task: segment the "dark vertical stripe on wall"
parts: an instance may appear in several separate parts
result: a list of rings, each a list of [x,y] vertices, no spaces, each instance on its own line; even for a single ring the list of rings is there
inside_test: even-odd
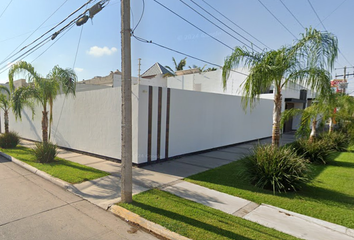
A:
[[[148,142],[147,157],[147,161],[150,162],[151,162],[151,158],[152,134],[152,117],[153,99],[153,87],[151,86],[149,86],[148,107]]]
[[[166,129],[165,150],[165,159],[168,159],[169,153],[169,136],[170,118],[170,105],[171,89],[169,88],[167,88],[167,97],[166,114]]]
[[[161,144],[161,121],[162,115],[161,117],[162,111],[162,87],[159,87],[158,90],[158,110],[157,127],[157,160],[160,160]]]

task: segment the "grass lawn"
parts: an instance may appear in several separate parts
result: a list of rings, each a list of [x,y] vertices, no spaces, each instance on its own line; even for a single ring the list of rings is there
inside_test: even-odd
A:
[[[297,192],[282,193],[282,194],[277,193],[274,195],[272,191],[262,190],[253,186],[243,177],[242,173],[244,169],[245,160],[243,159],[190,177],[184,180],[194,183],[222,192],[250,200],[257,203],[265,203],[299,213],[321,219],[351,228],[354,228],[354,153],[350,152],[342,152],[340,153],[334,153],[329,156],[327,165],[313,165],[314,178],[311,183],[305,184],[301,190]]]
[[[169,193],[155,189],[133,196],[133,204],[121,204],[119,205],[151,221],[159,224],[167,228],[184,236],[194,239],[212,240],[221,239],[241,239],[245,240],[254,239],[260,240],[277,239],[298,239],[288,235],[243,219],[203,205],[187,200],[181,198]]]
[[[0,151],[15,158],[24,162],[32,166],[57,178],[61,179],[65,181],[73,184],[78,183],[85,181],[94,179],[109,175],[110,174],[90,167],[89,167],[76,163],[65,160],[57,157],[55,162],[49,163],[44,164],[36,162],[35,158],[31,153],[31,149],[22,146],[18,146],[13,149],[4,149],[0,148]]]

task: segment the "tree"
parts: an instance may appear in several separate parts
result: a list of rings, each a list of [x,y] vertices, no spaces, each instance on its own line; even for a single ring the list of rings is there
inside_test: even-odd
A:
[[[282,97],[282,89],[291,83],[297,83],[301,85],[306,85],[321,94],[326,94],[330,89],[330,75],[327,70],[333,69],[334,62],[337,57],[338,51],[338,42],[336,37],[330,33],[318,31],[310,28],[303,34],[301,39],[297,40],[292,46],[285,47],[275,50],[266,51],[259,53],[238,47],[236,47],[233,53],[225,59],[222,76],[224,88],[225,87],[230,74],[233,68],[242,65],[249,68],[250,72],[243,85],[243,95],[242,100],[245,107],[249,104],[252,108],[256,99],[258,100],[264,89],[269,89],[273,84],[274,90],[273,126],[272,133],[272,146],[279,146],[280,132],[280,124]]]
[[[4,113],[4,117],[5,133],[8,133],[9,131],[9,120],[8,113],[11,106],[10,96],[10,92],[8,88],[5,86],[4,85],[0,85],[0,92],[1,90],[0,99],[0,108],[3,109]],[[2,92],[4,91],[5,93]]]
[[[186,58],[188,57],[183,58],[185,59],[180,60],[180,61],[177,65],[177,63],[174,57],[172,57],[173,62],[175,66],[175,70],[176,71],[172,70],[172,68],[168,66],[164,66],[167,68],[172,72],[183,70],[183,69],[186,65]]]
[[[42,114],[42,138],[43,142],[48,142],[48,106],[49,108],[49,130],[51,126],[53,118],[53,104],[56,96],[62,92],[67,96],[69,94],[75,95],[77,77],[75,73],[72,69],[63,69],[56,65],[45,78],[41,77],[35,70],[31,64],[24,61],[20,61],[12,66],[9,71],[10,92],[14,92],[13,97],[13,110],[16,117],[21,117],[21,111],[23,107],[23,99],[28,99],[33,100],[42,106],[43,109]],[[29,86],[20,88],[15,91],[13,82],[14,74],[22,73],[26,74],[27,80],[29,82]],[[49,131],[49,140],[50,138],[50,130]]]
[[[286,121],[295,116],[301,114],[301,118],[300,125],[296,133],[301,136],[308,136],[309,130],[309,126],[311,126],[311,131],[309,137],[309,142],[313,142],[317,136],[317,123],[320,121],[324,122],[329,120],[329,133],[332,132],[332,124],[334,119],[339,122],[343,122],[345,124],[349,123],[353,123],[354,105],[354,98],[350,96],[336,93],[332,93],[326,96],[320,96],[313,101],[312,105],[304,109],[289,109],[284,111],[281,117],[281,125],[283,125]]]

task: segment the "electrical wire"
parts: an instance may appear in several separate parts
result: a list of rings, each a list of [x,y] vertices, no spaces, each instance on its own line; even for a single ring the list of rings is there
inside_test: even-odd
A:
[[[69,0],[65,0],[50,16],[35,29],[27,38],[23,41],[8,55],[0,64],[2,64],[7,61],[8,61],[8,60],[17,49],[21,47],[20,46],[24,43],[39,29],[43,26],[45,22],[47,22],[61,7]]]
[[[143,6],[141,16],[138,22],[134,28],[133,28],[132,32],[134,32],[136,30],[140,23],[143,17],[145,9],[145,0],[142,0]]]
[[[163,48],[176,53],[183,55],[188,57],[208,64],[214,66],[221,68],[222,68],[222,66],[205,60],[201,59],[197,57],[191,56],[193,55],[187,54],[182,52],[168,47],[152,41],[151,40],[147,40],[143,38],[137,36],[133,34],[132,33],[132,37],[133,37],[137,40],[144,43],[147,43],[155,45],[161,48]],[[247,74],[234,70],[230,70],[232,71],[240,74],[245,76],[249,76]]]
[[[324,29],[326,32],[327,30],[322,21],[319,17],[319,15],[318,15],[316,10],[314,8],[310,0],[308,0],[308,2],[311,7],[317,18],[320,22],[320,23]]]
[[[269,49],[272,49],[270,48],[258,39],[248,32],[233,21],[222,13],[215,8],[204,0],[202,0],[203,2],[211,8],[222,16],[229,21],[234,25],[243,31],[257,41],[264,46]]]
[[[247,44],[231,34],[213,22],[209,19],[207,18],[202,14],[186,3],[182,0],[180,0],[180,1],[192,10],[209,22],[233,38],[243,44],[249,48],[254,49]],[[261,48],[254,44],[250,41],[238,33],[234,31],[237,34],[243,38],[247,41],[261,50],[262,50]],[[224,25],[228,27],[227,25],[223,23],[220,20],[216,19]],[[196,2],[191,1],[194,3]],[[230,28],[229,28],[229,29],[233,30]]]
[[[282,0],[279,1],[282,3],[282,4],[293,17],[299,24],[301,27],[305,29],[305,28],[302,24],[298,19],[297,17],[296,19],[296,17],[292,12],[284,3]]]
[[[321,22],[320,20],[320,23],[317,24],[315,28],[323,22],[329,17],[343,5],[347,0],[345,0],[337,6],[334,10],[323,19],[322,20]]]
[[[266,7],[261,0],[258,0],[258,1],[273,17],[287,30],[295,39],[299,39],[283,24],[267,7]]]
[[[11,0],[8,4],[0,15],[0,19],[1,18],[12,2],[14,0]]]
[[[39,40],[47,34],[54,30],[56,28],[63,23],[73,15],[79,11],[84,7],[86,6],[94,0],[88,0],[87,2],[70,14],[63,20],[59,23],[46,32],[36,39],[29,44],[24,47],[16,53],[9,57],[9,56],[4,60],[0,63],[1,64],[2,64],[7,61],[12,57],[25,49]],[[25,41],[29,38],[32,34],[31,34]],[[62,5],[67,1],[69,0],[66,0]],[[49,17],[45,22],[50,18],[51,17]],[[41,24],[41,25],[42,26],[44,23]],[[23,44],[21,42],[21,44],[19,46]],[[58,10],[57,8],[56,12]],[[82,15],[86,13],[81,14]],[[36,31],[35,29],[34,33]],[[11,52],[10,56],[12,54]],[[51,15],[52,16],[54,13]],[[16,49],[18,49],[17,47]]]
[[[308,2],[311,7],[317,18],[320,22],[320,23],[324,29],[324,30],[328,32],[325,26],[317,13],[317,12],[313,6],[310,0],[308,0]],[[338,49],[338,50],[340,54],[347,62],[350,66],[353,66],[345,56],[339,48]]]
[[[188,23],[199,30],[200,31],[202,32],[216,41],[228,48],[232,50],[234,49],[223,42],[209,34],[189,21],[178,14],[169,8],[162,4],[156,0],[152,0],[154,1],[158,4],[172,13]]]

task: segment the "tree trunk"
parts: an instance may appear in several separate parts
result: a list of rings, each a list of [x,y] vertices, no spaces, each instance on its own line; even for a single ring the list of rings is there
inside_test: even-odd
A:
[[[45,108],[43,112],[42,110],[42,141],[44,142],[48,142],[48,110],[47,112]]]
[[[333,129],[333,119],[334,118],[330,117],[329,122],[329,133],[331,133]]]
[[[316,131],[317,121],[315,118],[312,122],[311,132],[310,135],[309,142],[311,143],[315,140],[316,136]]]
[[[276,146],[277,147],[279,146],[280,138],[280,126],[281,108],[281,94],[279,93],[278,92],[275,96],[274,101],[273,115],[273,119],[272,138],[272,146]]]
[[[9,123],[8,110],[5,110],[4,113],[4,119],[5,129],[5,133],[8,133],[9,131]]]

